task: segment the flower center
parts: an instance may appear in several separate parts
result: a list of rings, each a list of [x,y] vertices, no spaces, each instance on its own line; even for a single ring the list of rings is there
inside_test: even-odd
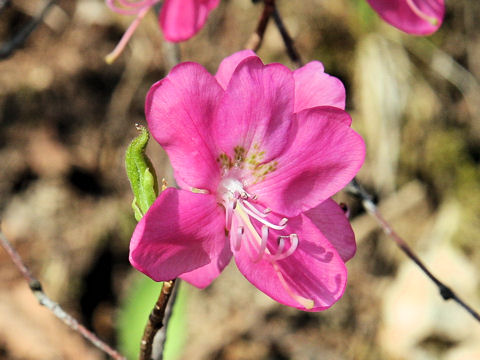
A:
[[[232,244],[234,251],[239,251],[242,245],[242,241],[247,241],[250,249],[250,257],[253,262],[258,262],[263,259],[273,262],[284,259],[294,253],[298,245],[299,240],[297,234],[280,235],[277,239],[278,248],[273,252],[267,246],[270,233],[270,230],[280,231],[285,229],[288,219],[283,217],[277,224],[268,219],[273,215],[269,208],[263,208],[258,202],[257,196],[250,194],[246,191],[243,183],[235,177],[226,177],[220,182],[218,190],[219,200],[226,209],[226,227],[231,233]],[[232,229],[232,216],[236,216],[238,225]],[[252,221],[257,222],[257,226],[261,224],[261,233],[258,232]],[[249,231],[252,236],[246,236],[245,231]]]
[[[314,301],[299,294],[297,290],[285,280],[281,267],[276,261],[287,258],[295,252],[299,243],[298,235],[293,233],[286,235],[281,235],[277,237],[277,247],[274,251],[268,241],[270,235],[270,230],[281,231],[287,227],[288,218],[283,218],[277,223],[272,222],[269,218],[274,216],[273,212],[268,208],[263,207],[260,203],[258,197],[254,194],[248,193],[245,189],[245,184],[240,181],[241,175],[231,171],[228,176],[223,178],[220,183],[218,189],[218,201],[223,204],[226,210],[226,226],[230,233],[233,249],[236,253],[241,249],[242,243],[249,255],[252,262],[255,263],[263,259],[270,261],[281,285],[289,295],[293,299],[307,309],[312,309],[314,306]],[[236,220],[234,228],[232,228],[232,219],[234,215]],[[261,235],[257,230],[261,223]],[[252,221],[257,223],[257,228],[253,225]],[[247,237],[247,231],[252,235]]]

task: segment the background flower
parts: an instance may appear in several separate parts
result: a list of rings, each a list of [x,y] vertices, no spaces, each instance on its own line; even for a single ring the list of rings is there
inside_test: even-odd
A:
[[[387,22],[401,30],[408,33],[420,35],[428,35],[434,32],[441,26],[445,11],[444,0],[367,0],[374,10]]]

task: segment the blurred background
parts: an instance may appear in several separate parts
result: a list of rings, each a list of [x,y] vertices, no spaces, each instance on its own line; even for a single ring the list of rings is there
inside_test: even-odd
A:
[[[153,11],[144,19],[122,56],[111,66],[103,59],[116,45],[132,18],[111,13],[102,0],[59,1],[21,49],[0,63],[0,213],[2,229],[43,284],[46,293],[109,342],[135,358],[141,330],[161,288],[134,270],[128,263],[128,243],[135,224],[131,206],[132,196],[123,166],[125,149],[136,133],[134,123],[144,124],[144,98],[150,86],[168,73],[162,36]],[[480,167],[480,2],[476,0],[447,1],[446,17],[442,28],[430,38],[408,36],[382,22],[364,0],[277,0],[278,7],[304,61],[321,60],[327,72],[340,78],[347,88],[348,110],[354,118],[353,126],[367,142],[367,161],[357,177],[378,199],[380,210],[434,272],[475,308],[480,310]],[[348,359],[469,360],[480,359],[480,324],[454,303],[442,301],[435,286],[396,248],[354,199],[341,192],[336,199],[349,205],[358,242],[357,255],[348,263],[349,281],[344,297],[329,310],[319,313],[306,313],[277,304],[250,285],[232,265],[209,288],[201,291],[182,283],[176,322],[167,359],[272,359]],[[40,307],[5,252],[0,250],[0,360],[73,359],[97,360],[106,357]],[[243,48],[255,28],[263,7],[248,0],[222,0],[199,35],[180,45],[181,60],[197,61],[214,73],[222,58]],[[0,42],[8,42],[46,3],[39,0],[14,0],[0,11]],[[281,62],[291,67],[278,31],[271,22],[259,54],[265,62]],[[153,141],[147,150],[160,176],[172,181],[167,156]]]

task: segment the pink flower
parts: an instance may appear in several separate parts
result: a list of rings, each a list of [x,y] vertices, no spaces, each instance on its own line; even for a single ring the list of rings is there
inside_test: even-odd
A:
[[[196,34],[204,25],[210,12],[218,6],[220,0],[165,0],[161,6],[159,17],[159,22],[166,40],[173,42],[178,42],[187,40]],[[121,52],[143,17],[144,17],[150,8],[162,1],[160,0],[106,0],[107,5],[115,12],[126,15],[136,15],[135,19],[125,33],[115,50],[107,56],[107,61],[112,62]],[[116,3],[121,5],[117,7]]]
[[[443,20],[445,9],[444,0],[367,0],[374,10],[387,22],[401,30],[407,33],[422,35],[429,35],[436,31],[440,26]]]
[[[355,175],[363,163],[365,150],[361,137],[350,128],[351,118],[344,110],[345,92],[341,81],[324,73],[322,63],[312,62],[293,72],[281,64],[264,65],[252,51],[245,50],[223,60],[215,77],[197,63],[183,63],[173,68],[167,77],[152,86],[146,98],[146,116],[151,133],[169,155],[180,189],[166,188],[135,228],[130,245],[130,263],[157,282],[179,277],[200,288],[206,287],[217,277],[233,256],[240,271],[255,286],[280,303],[308,311],[318,311],[328,308],[342,296],[346,286],[347,272],[344,262],[354,256],[355,244],[353,232],[342,210],[330,197],[346,185]]]

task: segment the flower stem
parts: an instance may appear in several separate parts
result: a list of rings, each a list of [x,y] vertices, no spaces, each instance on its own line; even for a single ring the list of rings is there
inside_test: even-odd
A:
[[[163,328],[166,333],[166,328],[173,303],[174,297],[170,303],[170,312],[166,305],[169,305],[169,301],[174,291],[176,279],[164,282],[158,299],[149,316],[147,324],[145,328],[141,343],[139,360],[152,360],[152,350],[154,339],[159,330]],[[166,337],[162,336],[162,344],[159,355],[162,359],[164,344]]]

